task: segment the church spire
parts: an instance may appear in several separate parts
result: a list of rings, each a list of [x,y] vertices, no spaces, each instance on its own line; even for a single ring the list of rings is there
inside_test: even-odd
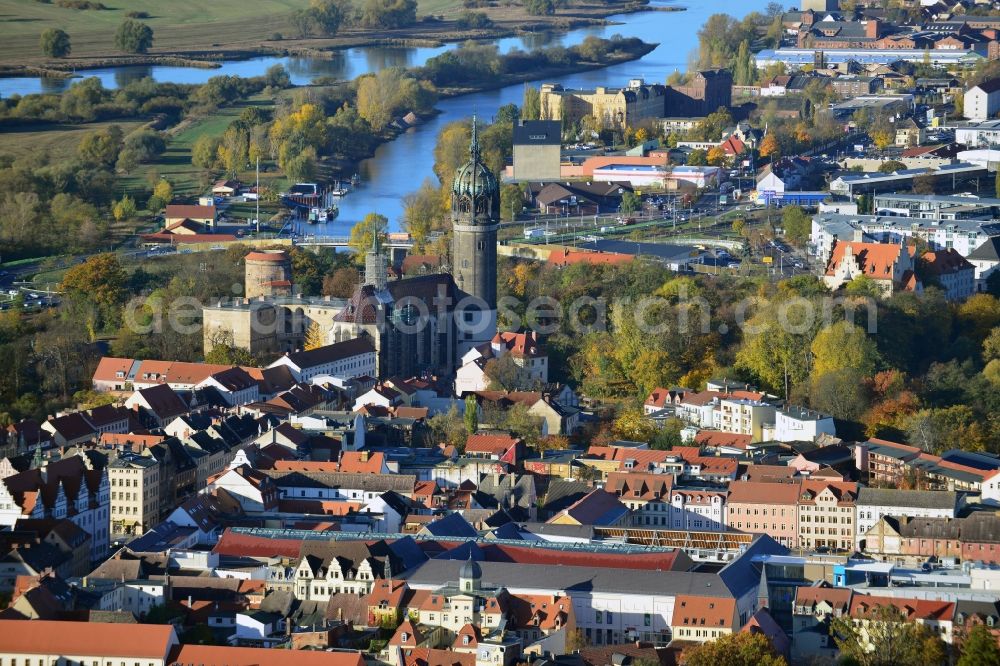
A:
[[[474,113],[472,119],[470,153],[474,161],[478,161],[480,157],[480,152],[478,140],[477,117]]]

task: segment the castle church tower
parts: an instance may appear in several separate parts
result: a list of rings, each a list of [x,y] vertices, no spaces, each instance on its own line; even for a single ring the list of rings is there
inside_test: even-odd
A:
[[[460,291],[485,303],[485,309],[466,306],[461,313],[456,313],[456,324],[458,331],[457,350],[460,357],[472,347],[491,340],[496,332],[497,286],[497,231],[499,226],[500,188],[496,178],[482,161],[479,149],[476,120],[474,116],[469,161],[456,172],[452,188],[451,205],[453,230],[452,253],[452,272],[456,284]]]

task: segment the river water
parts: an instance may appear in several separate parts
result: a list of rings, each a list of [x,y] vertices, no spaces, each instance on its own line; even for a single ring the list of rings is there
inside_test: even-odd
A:
[[[675,69],[685,70],[690,53],[697,47],[697,31],[711,14],[724,12],[740,18],[752,11],[763,11],[770,0],[653,0],[654,4],[680,4],[688,9],[682,12],[645,12],[611,17],[618,25],[588,27],[564,33],[541,33],[495,40],[502,52],[515,48],[526,50],[555,45],[574,46],[590,35],[605,37],[618,33],[660,46],[639,60],[562,77],[557,81],[567,87],[622,86],[631,78],[641,77],[650,83],[663,83]],[[423,126],[414,128],[378,148],[373,157],[360,163],[361,186],[341,201],[339,218],[334,222],[309,228],[308,232],[332,235],[346,235],[352,225],[373,211],[389,217],[391,230],[399,230],[404,196],[418,188],[423,180],[433,177],[433,151],[439,131],[450,122],[476,114],[488,120],[502,104],[522,102],[524,83],[508,87],[442,100],[436,106],[441,112]],[[223,75],[258,76],[273,64],[283,64],[290,73],[294,84],[306,84],[319,75],[347,79],[390,66],[420,66],[429,58],[455,47],[447,45],[433,48],[371,47],[345,50],[331,60],[282,57],[262,57],[223,63],[221,68],[207,69],[161,66],[133,66],[81,71],[85,76],[98,76],[106,87],[112,88],[149,75],[156,80],[183,83],[202,83],[212,76]],[[66,79],[0,78],[0,93],[4,96],[63,90],[68,84]]]

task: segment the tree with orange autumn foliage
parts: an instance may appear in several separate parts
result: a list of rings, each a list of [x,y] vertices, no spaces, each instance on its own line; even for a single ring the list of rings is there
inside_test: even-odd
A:
[[[772,133],[765,136],[761,143],[759,150],[761,157],[775,159],[779,156],[780,146],[775,135]]]

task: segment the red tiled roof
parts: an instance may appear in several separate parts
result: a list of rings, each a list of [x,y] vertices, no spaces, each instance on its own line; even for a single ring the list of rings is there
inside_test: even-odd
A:
[[[617,265],[629,263],[634,260],[634,256],[625,254],[611,252],[579,251],[562,250],[550,252],[547,261],[558,266],[566,266],[579,264],[600,265]]]
[[[850,616],[855,617],[863,617],[875,611],[877,607],[894,606],[903,612],[907,620],[913,621],[918,619],[929,620],[951,620],[954,615],[955,604],[951,602],[932,600],[866,595],[859,594],[854,596],[851,603]]]
[[[331,652],[316,650],[299,650],[291,651],[266,648],[226,647],[189,644],[180,647],[171,663],[175,666],[285,666],[290,663],[300,666],[364,666],[364,660],[360,652],[346,651]]]
[[[795,505],[799,497],[799,485],[787,483],[771,483],[751,481],[734,481],[729,484],[728,505],[736,504]]]
[[[712,431],[704,430],[697,433],[694,440],[696,444],[701,446],[716,447],[724,446],[744,449],[752,442],[752,436],[718,431]]]
[[[835,608],[846,610],[850,604],[853,592],[850,588],[833,587],[825,586],[809,586],[796,588],[796,606],[809,606],[821,602],[826,602]]]
[[[9,654],[96,656],[137,658],[158,660],[166,657],[170,643],[174,638],[173,628],[169,625],[142,624],[130,625],[126,629],[118,623],[72,622],[36,620],[5,620],[0,623],[0,653]]]
[[[226,529],[213,549],[214,553],[221,555],[255,557],[298,557],[300,553],[301,541],[294,539],[274,539],[242,534],[237,534]]]
[[[134,359],[109,357],[103,357],[99,362],[93,376],[93,381],[105,381],[112,382],[117,380],[121,381],[127,378],[128,373],[135,361]],[[117,377],[118,372],[122,373],[123,377]]]
[[[892,279],[894,274],[894,267],[900,257],[901,245],[893,243],[871,243],[849,242],[835,242],[826,270],[826,275],[834,275],[837,267],[844,258],[849,248],[863,274],[872,279],[881,280]]]
[[[736,600],[732,598],[696,596],[692,595],[677,595],[674,604],[674,610],[671,624],[676,627],[723,628],[733,628],[736,622]]]
[[[465,449],[467,453],[486,453],[501,456],[518,443],[519,439],[508,435],[474,434],[468,436]]]

